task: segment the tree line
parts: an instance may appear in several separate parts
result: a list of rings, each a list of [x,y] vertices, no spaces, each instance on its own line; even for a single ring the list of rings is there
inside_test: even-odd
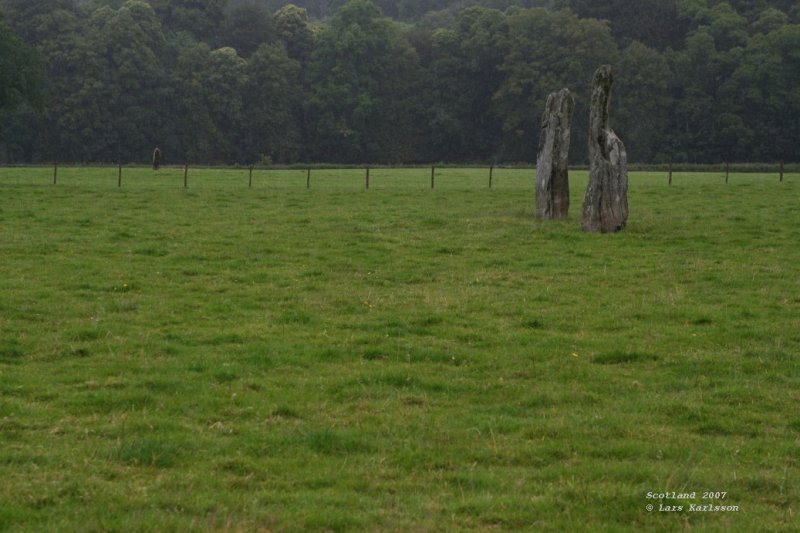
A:
[[[576,96],[572,162],[585,163],[591,74],[600,64],[612,63],[616,74],[611,109],[613,126],[627,146],[630,161],[646,163],[795,160],[800,141],[800,9],[793,0],[607,0],[501,0],[464,5],[448,0],[354,0],[313,4],[331,8],[313,19],[305,7],[261,0],[0,0],[0,161],[15,163],[52,161],[95,162],[145,162],[158,145],[166,163],[233,164],[312,162],[350,163],[501,162],[535,161],[543,105],[549,93],[567,86]]]

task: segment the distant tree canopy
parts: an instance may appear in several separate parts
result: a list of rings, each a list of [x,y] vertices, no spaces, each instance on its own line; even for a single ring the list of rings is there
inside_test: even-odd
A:
[[[35,51],[26,45],[22,41],[6,24],[0,16],[0,113],[13,113],[19,105],[40,105],[44,63]]]
[[[9,150],[8,143],[3,139],[16,139],[12,150],[19,153],[23,159],[31,159],[33,155],[29,152],[32,141],[25,138],[25,132],[20,130],[20,125],[24,123],[27,117],[31,117],[42,110],[43,104],[44,62],[36,51],[24,43],[11,29],[0,15],[0,161],[6,157]]]
[[[146,162],[159,145],[166,163],[235,163],[311,161],[374,163],[534,161],[543,106],[548,93],[569,86],[576,98],[572,159],[577,163],[586,162],[588,87],[595,67],[612,63],[617,77],[611,103],[613,126],[625,142],[631,162],[703,162],[796,159],[800,136],[800,9],[793,0],[361,0],[298,0],[297,5],[278,0],[0,0],[0,161]]]

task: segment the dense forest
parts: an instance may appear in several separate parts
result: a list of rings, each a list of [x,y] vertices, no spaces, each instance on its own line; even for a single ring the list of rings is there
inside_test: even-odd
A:
[[[548,93],[568,86],[576,96],[572,157],[577,164],[586,160],[588,86],[595,68],[609,62],[616,70],[611,119],[633,162],[796,161],[800,142],[800,5],[794,0],[380,0],[303,0],[292,5],[278,0],[0,0],[0,162],[146,162],[157,145],[166,163],[239,164],[298,161],[343,163],[534,162],[543,105]]]

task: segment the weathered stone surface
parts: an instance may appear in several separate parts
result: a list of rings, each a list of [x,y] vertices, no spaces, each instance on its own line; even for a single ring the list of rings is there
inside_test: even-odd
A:
[[[572,94],[565,88],[548,96],[542,118],[536,168],[536,216],[542,219],[564,219],[568,217],[569,203],[568,155],[569,151],[571,124],[575,103]]]
[[[590,168],[589,183],[584,197],[582,219],[582,227],[584,231],[609,233],[622,230],[626,225],[628,214],[627,189],[628,185],[627,166],[627,155],[623,143],[609,127],[609,104],[613,77],[611,67],[607,65],[601,67],[595,72],[592,87],[589,136],[589,146]]]

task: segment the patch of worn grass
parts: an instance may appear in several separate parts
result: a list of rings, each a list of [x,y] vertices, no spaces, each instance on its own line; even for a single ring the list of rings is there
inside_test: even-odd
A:
[[[797,514],[800,419],[795,415],[800,381],[800,212],[797,174],[786,174],[784,184],[764,175],[712,174],[675,173],[669,188],[664,174],[631,174],[629,227],[617,235],[586,235],[578,227],[585,173],[572,172],[572,215],[565,223],[534,220],[531,171],[495,169],[492,191],[485,170],[437,169],[435,190],[430,189],[430,169],[372,169],[367,192],[362,170],[313,171],[309,190],[304,171],[257,171],[248,190],[246,170],[190,169],[188,190],[183,189],[182,169],[126,169],[119,189],[114,168],[62,168],[53,187],[51,169],[0,169],[0,471],[0,529],[15,530],[676,530],[791,530]],[[686,492],[723,491],[739,513],[649,513],[644,506],[688,502],[647,500],[647,492]]]

